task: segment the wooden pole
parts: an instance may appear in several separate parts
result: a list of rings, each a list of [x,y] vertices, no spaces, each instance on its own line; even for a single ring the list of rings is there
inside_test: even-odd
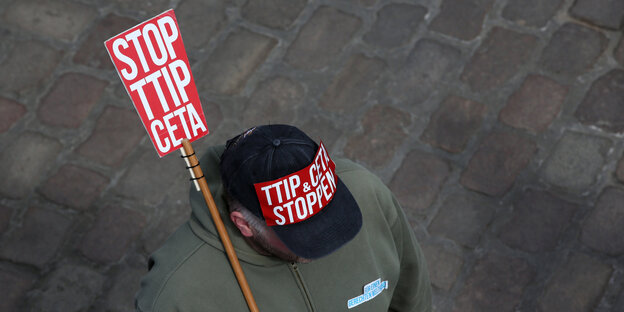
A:
[[[200,166],[192,146],[188,139],[182,140],[183,147],[181,151],[191,172],[194,181],[198,183],[215,225],[222,242],[227,255],[244,296],[250,311],[253,312],[260,312],[254,299],[249,286],[230,239],[220,215]]]

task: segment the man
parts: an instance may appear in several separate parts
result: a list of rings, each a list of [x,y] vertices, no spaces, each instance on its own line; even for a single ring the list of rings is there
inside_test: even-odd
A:
[[[424,258],[398,202],[380,180],[363,168],[348,160],[332,160],[324,146],[316,143],[294,126],[271,125],[252,128],[227,142],[226,146],[212,147],[201,160],[202,167],[260,311],[431,311],[431,290]],[[136,311],[249,311],[207,209],[200,194],[191,189],[192,215],[149,260],[149,272],[142,280],[136,299]]]

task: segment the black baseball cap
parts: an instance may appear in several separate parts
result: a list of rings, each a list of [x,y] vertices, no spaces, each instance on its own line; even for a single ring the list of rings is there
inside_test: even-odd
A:
[[[251,128],[227,141],[226,148],[221,157],[220,168],[223,184],[227,192],[260,219],[265,220],[253,184],[274,180],[288,175],[310,165],[319,147],[317,143],[296,127],[287,125],[265,125]],[[287,247],[298,256],[310,259],[320,258],[331,253],[355,237],[362,225],[362,215],[356,201],[344,183],[336,175],[336,191],[331,201],[318,213],[301,222],[271,227]]]

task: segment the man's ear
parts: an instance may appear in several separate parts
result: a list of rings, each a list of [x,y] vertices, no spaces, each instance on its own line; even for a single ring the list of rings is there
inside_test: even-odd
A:
[[[230,213],[230,218],[239,230],[243,236],[248,237],[254,236],[253,235],[253,233],[249,224],[241,212],[237,211],[234,211]]]

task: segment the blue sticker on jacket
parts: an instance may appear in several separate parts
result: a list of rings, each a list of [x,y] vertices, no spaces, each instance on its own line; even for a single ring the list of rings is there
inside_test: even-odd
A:
[[[363,294],[356,297],[348,300],[347,302],[348,310],[370,300],[374,298],[382,292],[383,290],[388,289],[388,281],[383,281],[383,283],[380,278],[370,283],[365,285],[364,288]]]

